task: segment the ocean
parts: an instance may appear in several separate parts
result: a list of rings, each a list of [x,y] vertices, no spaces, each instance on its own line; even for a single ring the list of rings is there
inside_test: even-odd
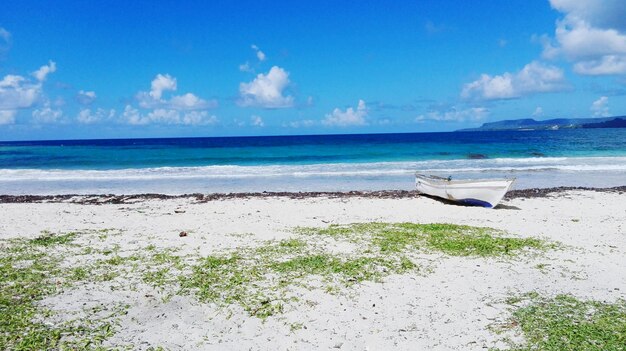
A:
[[[462,178],[516,177],[515,188],[570,186],[606,187],[626,185],[626,129],[572,129],[548,131],[466,132],[296,136],[86,140],[0,142],[0,194],[126,194],[149,193],[177,194],[190,193],[288,191],[412,190],[415,172]]]

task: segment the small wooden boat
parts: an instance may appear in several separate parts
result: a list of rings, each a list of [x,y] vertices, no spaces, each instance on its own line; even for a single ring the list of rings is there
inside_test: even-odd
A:
[[[416,189],[421,193],[468,205],[481,206],[491,208],[495,207],[502,199],[506,193],[511,187],[515,179],[484,179],[454,180],[440,177],[416,174]]]

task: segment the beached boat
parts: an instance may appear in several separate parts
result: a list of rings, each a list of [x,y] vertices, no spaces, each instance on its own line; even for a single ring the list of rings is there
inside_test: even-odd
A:
[[[515,179],[487,179],[465,180],[454,180],[440,177],[416,174],[416,189],[421,193],[469,205],[481,206],[491,208],[496,206],[502,199],[513,183]]]

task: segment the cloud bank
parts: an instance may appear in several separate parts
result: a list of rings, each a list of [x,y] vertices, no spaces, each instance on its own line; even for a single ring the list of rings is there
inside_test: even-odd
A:
[[[481,107],[473,107],[465,109],[457,109],[456,107],[452,107],[445,110],[437,110],[428,112],[415,118],[415,122],[423,122],[427,120],[438,121],[460,122],[467,121],[480,121],[489,116],[490,112],[487,108]]]
[[[572,0],[549,0],[552,7],[566,16],[557,22],[554,37],[545,36],[542,38],[544,46],[543,57],[550,59],[562,57],[573,63],[573,70],[577,73],[583,75],[617,75],[626,74],[626,2],[622,0],[588,0],[584,1]]]
[[[48,65],[41,66],[38,70],[31,74],[37,80],[33,80],[19,75],[6,75],[0,82],[0,124],[10,124],[14,123],[18,110],[32,107],[40,98],[42,94],[42,86],[48,75],[56,70],[56,64],[51,60]],[[42,109],[39,113],[44,113]]]
[[[174,125],[200,126],[216,124],[218,121],[217,117],[213,115],[209,115],[208,111],[190,111],[182,112],[177,110],[160,108],[144,113],[129,105],[127,105],[122,113],[121,120],[127,124],[136,125],[161,124]]]
[[[592,112],[594,117],[606,117],[610,116],[609,108],[608,103],[608,97],[604,96],[603,96],[598,99],[592,103],[591,108],[590,108]]]
[[[338,126],[342,127],[349,126],[362,126],[368,124],[365,118],[368,114],[368,109],[364,100],[359,100],[357,107],[354,109],[350,107],[343,111],[336,107],[331,113],[327,114],[323,120],[322,119],[322,124],[328,126]]]
[[[140,107],[149,109],[154,108],[181,110],[197,110],[217,107],[217,100],[205,100],[200,98],[192,93],[188,93],[181,95],[177,95],[173,96],[169,99],[164,98],[164,93],[170,91],[177,91],[177,79],[167,74],[157,74],[151,83],[151,89],[149,92],[141,91],[135,96]]]
[[[500,75],[493,76],[483,73],[479,79],[464,85],[461,94],[461,98],[472,100],[487,100],[510,99],[538,93],[555,92],[567,90],[570,87],[566,80],[562,69],[536,61],[533,61],[522,68],[520,71],[513,73],[506,72]]]

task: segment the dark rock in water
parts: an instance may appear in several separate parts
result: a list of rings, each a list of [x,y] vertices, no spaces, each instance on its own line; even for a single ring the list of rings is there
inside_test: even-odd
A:
[[[467,155],[468,160],[469,159],[486,159],[489,158],[485,155],[483,154],[471,153]]]
[[[537,157],[545,157],[546,155],[540,152],[532,152],[531,155]]]

